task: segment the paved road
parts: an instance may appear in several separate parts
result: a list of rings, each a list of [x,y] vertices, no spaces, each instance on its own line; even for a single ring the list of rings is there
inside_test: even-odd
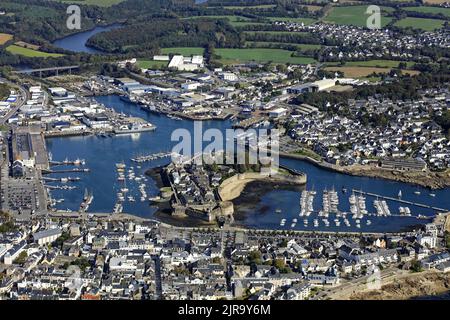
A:
[[[0,119],[0,125],[4,125],[13,115],[17,113],[20,108],[26,103],[29,98],[29,95],[27,91],[21,86],[19,86],[19,88],[20,94],[16,103],[15,107],[10,110],[5,116]],[[3,78],[0,78],[0,81],[8,84],[8,85],[16,87],[17,85]]]

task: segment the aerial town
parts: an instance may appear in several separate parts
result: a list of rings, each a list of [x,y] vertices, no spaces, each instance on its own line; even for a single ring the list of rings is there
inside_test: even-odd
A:
[[[450,272],[450,65],[450,8],[448,4],[382,2],[382,28],[366,27],[366,0],[351,4],[341,1],[299,1],[295,4],[276,0],[232,1],[193,1],[183,5],[173,0],[149,14],[144,11],[155,6],[155,1],[116,0],[111,2],[100,4],[85,3],[80,10],[88,9],[82,30],[40,29],[40,14],[31,15],[29,23],[37,32],[15,26],[26,19],[10,0],[0,5],[0,300],[339,300],[449,298]],[[30,5],[34,11],[45,10],[65,27],[66,4],[56,0]],[[232,161],[244,158],[244,163],[224,161],[230,141],[233,146]],[[262,144],[259,137],[276,132],[276,139]],[[174,151],[188,135],[190,139],[182,154]],[[114,12],[122,10],[128,15],[126,23]],[[31,1],[17,0],[20,9]],[[219,142],[223,148],[205,149]],[[151,26],[141,19],[156,21]],[[261,156],[253,163],[251,156]]]

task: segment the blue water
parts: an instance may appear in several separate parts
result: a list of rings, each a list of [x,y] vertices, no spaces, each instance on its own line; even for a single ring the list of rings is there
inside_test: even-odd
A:
[[[129,167],[134,165],[136,176],[143,174],[149,168],[166,164],[171,160],[167,158],[141,164],[142,168],[138,169],[130,160],[133,156],[170,150],[177,142],[169,141],[172,131],[181,127],[193,131],[193,121],[179,121],[144,111],[134,104],[125,102],[116,96],[96,97],[96,100],[119,112],[143,118],[157,126],[157,131],[106,138],[91,136],[84,137],[54,138],[47,140],[47,147],[53,156],[53,160],[57,160],[81,158],[86,160],[86,167],[90,168],[92,172],[69,175],[82,177],[81,181],[72,183],[79,187],[71,191],[52,191],[53,198],[66,198],[57,208],[77,210],[82,200],[85,187],[93,191],[94,199],[89,211],[94,212],[111,212],[116,200],[116,194],[120,188],[117,179],[115,164],[123,161]],[[395,197],[401,189],[404,199],[443,208],[450,208],[449,189],[433,191],[437,196],[431,198],[429,189],[403,183],[380,179],[345,175],[320,168],[304,161],[289,159],[280,159],[280,163],[294,169],[306,172],[308,176],[307,189],[313,189],[317,191],[314,203],[315,210],[321,209],[321,190],[334,188],[338,191],[340,199],[340,210],[349,211],[348,198],[352,188],[359,190]],[[304,229],[302,217],[298,217],[300,192],[275,189],[262,196],[255,209],[247,213],[243,222],[246,226],[280,229],[280,218],[287,218],[285,229],[290,229],[292,219],[297,217],[298,221],[295,229]],[[427,222],[416,218],[396,217],[382,218],[370,217],[372,224],[366,227],[365,218],[361,221],[361,229],[356,229],[354,220],[349,219],[353,227],[349,228],[342,223],[338,229],[334,225],[334,216],[330,215],[330,227],[326,227],[320,220],[320,228],[313,228],[313,220],[316,216],[310,215],[308,229],[338,231],[396,231],[408,226]],[[152,217],[156,209],[149,206],[148,202],[139,202],[138,184],[134,181],[127,185],[138,201],[134,203],[125,202],[124,212],[144,217]],[[230,121],[207,121],[202,123],[203,129],[216,128],[223,130],[232,126]],[[433,210],[419,207],[409,206],[414,216],[420,214],[430,216],[436,213]],[[155,196],[159,193],[154,182],[149,177],[146,185],[148,197]],[[399,202],[387,201],[392,213],[398,213]],[[373,198],[367,197],[366,205],[370,213],[376,212],[373,206]],[[342,187],[349,189],[346,194],[341,192]],[[276,209],[281,209],[282,213],[275,213]],[[416,195],[414,191],[420,191],[421,195]],[[68,176],[60,174],[52,176]]]
[[[54,46],[59,47],[63,49],[75,52],[80,52],[94,54],[99,54],[103,53],[102,51],[97,49],[86,46],[88,39],[98,33],[103,32],[110,31],[121,27],[120,23],[107,26],[99,26],[94,28],[94,29],[83,32],[76,33],[60,39],[56,40],[52,43]]]
[[[56,162],[67,158],[71,160],[78,158],[86,160],[86,167],[90,169],[90,173],[70,174],[72,176],[79,176],[81,181],[71,184],[79,188],[70,191],[58,190],[51,191],[52,197],[57,199],[64,198],[65,202],[58,204],[57,209],[63,209],[78,210],[86,188],[94,193],[94,200],[90,207],[89,212],[111,212],[114,206],[120,186],[117,177],[115,164],[123,161],[127,166],[127,170],[131,166],[135,167],[136,176],[141,175],[150,168],[169,163],[170,157],[141,164],[141,169],[136,168],[136,164],[129,160],[136,156],[164,152],[170,152],[172,147],[179,142],[170,142],[172,131],[179,128],[185,128],[193,132],[193,121],[179,121],[144,111],[134,104],[122,101],[118,96],[95,97],[97,101],[113,108],[117,111],[125,114],[143,118],[157,126],[156,131],[116,136],[112,138],[105,138],[93,136],[54,138],[47,139],[47,148]],[[130,192],[135,195],[137,201],[133,203],[126,202],[124,206],[124,212],[131,213],[150,218],[156,209],[149,206],[147,202],[139,202],[140,195],[137,182],[133,182],[126,185]],[[204,129],[217,128],[223,130],[231,125],[229,121],[207,121],[202,123]],[[149,179],[147,183],[147,193],[149,197],[158,195],[158,190],[153,180]],[[60,177],[70,175],[66,173],[49,175],[51,177]],[[57,166],[57,170],[65,168]],[[59,185],[59,183],[48,183],[53,184]]]

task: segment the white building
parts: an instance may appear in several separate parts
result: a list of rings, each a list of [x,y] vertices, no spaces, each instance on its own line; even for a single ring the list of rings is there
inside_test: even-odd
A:
[[[155,55],[154,57],[153,55],[153,60],[156,61],[169,61],[170,59],[171,58],[167,55]]]
[[[276,118],[284,116],[287,114],[287,109],[283,108],[279,108],[272,110],[269,112],[269,116],[272,118]]]
[[[33,238],[35,242],[36,242],[40,245],[42,245],[54,242],[56,239],[62,235],[62,230],[58,228],[53,228],[55,229],[50,229],[38,232],[34,234],[33,233]]]
[[[180,69],[178,68],[184,64],[184,57],[181,55],[174,55],[169,63],[168,68],[173,68]]]
[[[236,74],[229,72],[223,72],[219,74],[219,77],[224,80],[227,81],[236,81],[238,78]]]
[[[418,243],[423,246],[426,246],[431,249],[436,247],[437,242],[437,238],[431,234],[420,234],[417,238]]]

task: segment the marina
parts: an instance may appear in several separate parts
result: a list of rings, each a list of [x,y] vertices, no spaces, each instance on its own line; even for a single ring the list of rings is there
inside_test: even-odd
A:
[[[352,232],[361,231],[380,232],[398,230],[408,226],[426,223],[426,219],[417,219],[419,215],[431,219],[437,212],[431,208],[443,208],[450,207],[450,200],[445,195],[448,190],[435,190],[432,197],[428,189],[420,187],[421,195],[416,195],[417,187],[403,183],[373,178],[346,175],[323,169],[305,161],[281,158],[280,164],[291,169],[306,173],[309,178],[305,189],[308,191],[308,199],[302,206],[301,191],[275,190],[263,194],[250,210],[236,204],[237,215],[242,216],[237,222],[248,227],[280,229],[291,229],[294,218],[299,218],[293,230],[319,230]],[[127,135],[102,138],[94,135],[82,136],[47,138],[47,147],[55,159],[84,159],[89,165],[90,172],[77,182],[77,190],[52,190],[52,197],[67,199],[62,203],[57,203],[55,207],[61,210],[78,210],[83,199],[83,194],[80,190],[88,189],[92,191],[95,197],[87,212],[122,212],[152,218],[157,209],[151,206],[148,199],[157,197],[159,192],[155,182],[145,175],[146,170],[169,163],[170,157],[152,157],[156,154],[167,154],[168,144],[174,129],[185,128],[193,133],[193,122],[189,120],[182,121],[171,119],[165,116],[144,111],[138,105],[120,100],[118,96],[97,96],[96,100],[120,113],[144,119],[157,126],[158,130]],[[339,189],[356,190],[354,195],[372,196],[358,193],[358,189],[394,199],[378,198],[387,201],[391,216],[378,216],[375,208],[359,217],[361,228],[357,227],[350,210],[349,193],[339,192],[337,212],[332,212],[336,202],[333,184]],[[203,129],[216,128],[222,131],[233,126],[230,120],[223,121],[212,120],[202,122]],[[327,225],[318,214],[323,208],[323,190],[327,190],[330,207]],[[399,202],[397,196],[400,189],[404,193],[401,200],[422,203],[428,206],[417,206]],[[399,205],[409,207],[412,216],[400,214]],[[135,162],[131,160],[143,156],[150,156],[151,161]],[[58,170],[45,176],[59,179]],[[117,172],[116,164],[123,164],[121,170]],[[58,169],[74,169],[67,166],[62,166]],[[282,226],[281,219],[286,219]],[[339,219],[338,223],[333,219]]]
[[[388,196],[384,196],[379,194],[377,194],[370,192],[364,192],[360,190],[352,190],[352,191],[357,193],[371,196],[383,199],[400,202],[401,203],[408,204],[420,207],[427,208],[437,211],[446,212],[450,210],[442,208],[441,208],[421,203],[401,199],[402,194],[400,191],[399,194],[400,196],[397,198]],[[417,190],[416,192],[415,190],[414,194],[417,194]]]

